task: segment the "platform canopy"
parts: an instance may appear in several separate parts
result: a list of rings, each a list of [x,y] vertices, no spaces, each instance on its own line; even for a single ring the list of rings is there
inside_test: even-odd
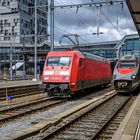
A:
[[[12,66],[13,71],[14,70],[18,70],[22,65],[23,67],[23,62],[17,62],[16,64]]]
[[[126,2],[127,4],[132,17],[137,30],[140,37],[140,0],[126,0]]]

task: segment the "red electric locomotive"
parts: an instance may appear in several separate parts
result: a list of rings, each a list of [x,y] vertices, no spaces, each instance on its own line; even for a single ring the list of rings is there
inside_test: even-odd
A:
[[[101,85],[105,85],[110,83],[112,78],[112,75],[110,63],[104,58],[91,54],[85,52],[75,51],[64,51],[62,52],[49,52],[46,59],[42,76],[42,81],[44,85],[45,83],[45,88],[49,96],[62,96],[69,97],[76,93],[76,91],[78,91],[97,86]]]

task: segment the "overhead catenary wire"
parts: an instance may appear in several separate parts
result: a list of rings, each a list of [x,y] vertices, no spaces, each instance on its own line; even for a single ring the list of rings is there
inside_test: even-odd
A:
[[[118,30],[118,29],[112,22],[105,14],[101,9],[101,12],[103,15],[110,23],[117,32],[122,36],[126,35],[122,33]],[[98,7],[94,2],[92,3],[97,7]],[[119,4],[121,4],[124,2],[122,1],[120,2],[123,2]],[[62,2],[62,1],[61,0],[61,2]],[[59,3],[60,3],[60,2],[59,1]],[[64,4],[64,3],[63,2],[63,4]]]
[[[85,24],[84,20],[83,22],[84,19],[83,20],[81,16],[80,21],[82,22]],[[80,39],[84,41],[84,42],[88,42],[86,40],[80,37]],[[62,30],[65,32],[69,34],[69,32]],[[55,26],[55,28],[57,28],[61,30],[62,31],[61,29]],[[60,4],[64,2],[61,1],[61,3],[60,2],[57,3],[60,3]],[[75,15],[75,12],[74,15],[75,16],[77,17],[77,15]],[[88,23],[87,25],[89,25]],[[72,12],[73,12],[73,11],[72,10]],[[70,32],[70,34],[71,34],[71,33]]]
[[[105,18],[109,21],[115,30],[122,36],[125,35],[121,33],[111,21],[105,14],[101,9],[101,12]],[[92,2],[96,8],[97,7],[99,6],[95,4],[97,3],[93,2],[93,0],[92,1]],[[121,3],[125,1],[120,1]],[[61,2],[62,2],[62,1],[61,0]],[[112,2],[112,4],[113,4],[113,3]],[[72,7],[71,6],[71,8],[72,8]]]
[[[112,22],[105,14],[102,10],[100,10],[102,14],[110,23],[118,33],[122,36],[124,35],[121,33],[120,32]],[[98,6],[93,2],[93,0],[92,1],[93,3],[96,7]]]
[[[40,5],[36,7],[43,7],[44,6],[45,7],[49,5]],[[81,18],[81,17],[78,13],[77,15]],[[82,17],[82,22],[84,19]],[[33,7],[28,7],[31,8],[35,8]],[[62,1],[61,0],[61,2],[62,2]],[[58,1],[58,3],[59,3],[59,2]],[[95,6],[96,6],[96,5],[95,4]],[[105,15],[104,14],[104,16],[105,16]],[[84,22],[85,22],[86,21],[84,21]],[[88,25],[89,25],[89,24],[88,23]],[[114,27],[115,27],[115,26],[114,25]]]
[[[105,13],[101,10],[101,12],[104,16],[111,24],[114,27],[114,29],[116,29],[118,33],[122,36],[124,35],[122,33],[120,33],[120,31],[117,29],[117,27],[115,27],[115,25],[111,22],[111,20],[106,16]],[[98,5],[96,5],[96,3],[93,0],[91,0],[92,2],[95,5],[95,7],[97,7],[98,8]],[[122,4],[124,2],[123,0],[122,1],[118,1],[118,0],[116,2],[119,2],[117,3],[118,6],[118,3]],[[62,0],[61,1],[62,3],[64,4],[65,7],[65,5],[64,2],[62,2]],[[112,2],[112,5],[114,2]],[[118,24],[118,21],[117,21],[117,24]],[[72,8],[72,5],[71,8]],[[119,20],[117,19],[117,20]],[[59,2],[58,3],[59,3]]]
[[[70,8],[67,9],[71,11],[72,11],[74,16],[79,18],[81,22],[87,26],[92,28],[91,25],[89,25],[85,19],[78,13],[76,13]],[[64,2],[61,1],[63,0],[59,0],[62,2],[58,2],[58,3],[62,4],[60,3],[65,4]],[[93,31],[90,29],[89,29],[92,35],[93,35],[93,32],[95,31]],[[101,38],[101,35],[100,38],[103,42],[105,40]]]
[[[56,29],[60,31],[68,34],[73,34],[71,33],[60,28],[61,27],[54,26]],[[84,42],[88,42],[88,41],[84,39],[80,36],[80,39],[84,41]]]
[[[125,12],[124,8],[128,8],[123,6],[122,7],[122,13],[124,17],[124,19],[125,19],[127,24],[126,24],[128,28],[131,29],[133,27],[134,30],[136,30],[134,25],[132,21],[132,19],[130,24],[130,19],[129,21],[127,17],[128,17],[126,14],[126,10]],[[131,30],[130,30],[131,34],[133,34]]]
[[[118,24],[119,24],[118,19],[119,21],[119,15],[118,11],[119,13],[118,8],[118,3],[117,5],[117,30],[119,25]]]

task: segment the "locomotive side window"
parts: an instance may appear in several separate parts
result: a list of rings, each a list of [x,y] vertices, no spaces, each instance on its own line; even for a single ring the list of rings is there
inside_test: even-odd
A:
[[[47,64],[45,65],[50,66],[69,66],[71,62],[71,57],[49,57],[47,61]]]
[[[118,68],[135,68],[137,65],[135,61],[120,61],[118,65]]]
[[[82,66],[82,60],[80,58],[79,65],[80,66]]]

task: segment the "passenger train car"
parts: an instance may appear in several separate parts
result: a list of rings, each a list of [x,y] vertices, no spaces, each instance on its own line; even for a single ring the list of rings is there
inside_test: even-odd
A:
[[[116,90],[116,91],[121,92],[130,92],[134,90],[139,86],[140,78],[140,62],[139,58],[133,55],[125,55],[127,56],[123,56],[117,63],[114,70],[113,76],[113,80],[114,86]]]
[[[105,59],[101,57],[91,54],[85,52],[75,51],[64,51],[62,52],[49,52],[46,58],[46,59],[42,76],[42,81],[46,88],[46,90],[49,96],[58,96],[69,97],[73,95],[78,91],[97,86],[101,85],[105,85],[110,83],[112,78],[112,75],[110,63]]]

